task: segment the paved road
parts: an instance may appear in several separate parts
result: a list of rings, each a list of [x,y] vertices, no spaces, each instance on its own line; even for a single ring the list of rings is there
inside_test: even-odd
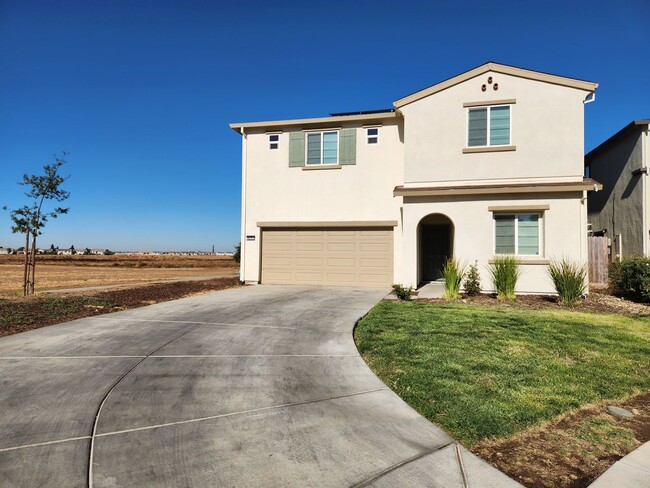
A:
[[[104,487],[415,487],[491,487],[520,486],[458,446],[446,434],[413,411],[372,374],[358,354],[351,335],[353,325],[386,291],[380,290],[278,286],[256,286],[229,290],[63,324],[0,339],[0,482],[1,486]]]

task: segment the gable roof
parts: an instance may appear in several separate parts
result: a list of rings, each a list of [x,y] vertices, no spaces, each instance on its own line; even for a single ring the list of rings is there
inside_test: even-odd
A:
[[[431,95],[490,71],[558,85],[593,92],[599,85],[593,82],[572,78],[501,64],[490,61],[484,64],[424,89],[406,96],[394,102],[393,105],[397,109]]]
[[[609,138],[586,154],[585,159],[585,164],[587,164],[595,157],[628,134],[632,132],[639,126],[640,130],[646,130],[650,124],[650,119],[639,119],[631,122]],[[644,129],[643,126],[647,127]]]

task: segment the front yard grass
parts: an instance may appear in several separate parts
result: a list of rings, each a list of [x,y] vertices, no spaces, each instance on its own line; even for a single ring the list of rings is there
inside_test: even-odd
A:
[[[525,309],[509,306],[498,306],[384,301],[377,305],[356,327],[355,336],[359,350],[374,372],[389,386],[421,414],[442,427],[454,437],[469,447],[484,448],[485,442],[511,438],[527,429],[549,425],[551,420],[587,405],[600,404],[604,399],[619,400],[650,389],[650,318],[578,312],[561,309]],[[630,430],[622,430],[599,417],[604,411],[601,404],[593,413],[595,417],[587,421],[582,416],[574,426],[576,439],[592,441],[595,449],[612,442],[624,445],[627,452],[636,446],[629,442]],[[569,483],[538,484],[519,476],[528,486],[574,486]],[[557,422],[557,429],[561,430],[566,422]],[[618,435],[623,437],[618,441],[612,440]]]

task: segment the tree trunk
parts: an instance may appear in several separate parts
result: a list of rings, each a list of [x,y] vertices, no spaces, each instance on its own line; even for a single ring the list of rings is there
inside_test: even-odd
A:
[[[31,276],[29,286],[30,290],[30,294],[34,294],[35,284],[35,267],[36,259],[35,261],[36,251],[36,234],[33,234],[32,239],[32,246],[30,254],[31,254]]]
[[[24,249],[25,255],[24,270],[23,293],[25,297],[28,293],[29,268],[29,239],[30,233],[28,230],[26,233],[26,243]]]

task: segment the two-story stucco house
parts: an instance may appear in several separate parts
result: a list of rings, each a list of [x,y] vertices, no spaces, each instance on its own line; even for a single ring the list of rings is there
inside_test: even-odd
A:
[[[438,278],[443,262],[450,256],[469,264],[478,261],[486,291],[491,288],[486,267],[496,255],[515,254],[522,261],[522,275],[517,288],[520,293],[552,293],[554,289],[546,273],[549,259],[562,256],[584,264],[587,259],[587,192],[600,185],[583,177],[584,102],[592,99],[597,83],[593,83],[490,62],[395,101],[392,109],[318,118],[230,124],[242,137],[242,218],[241,279],[248,283],[277,283],[386,286],[396,283],[415,286]]]
[[[614,245],[614,252],[619,259],[630,256],[650,256],[650,185],[647,180],[650,164],[650,119],[641,119],[632,122],[590,152],[585,157],[585,174],[603,183],[604,191],[593,195],[588,204],[588,217],[594,231],[606,230]]]

